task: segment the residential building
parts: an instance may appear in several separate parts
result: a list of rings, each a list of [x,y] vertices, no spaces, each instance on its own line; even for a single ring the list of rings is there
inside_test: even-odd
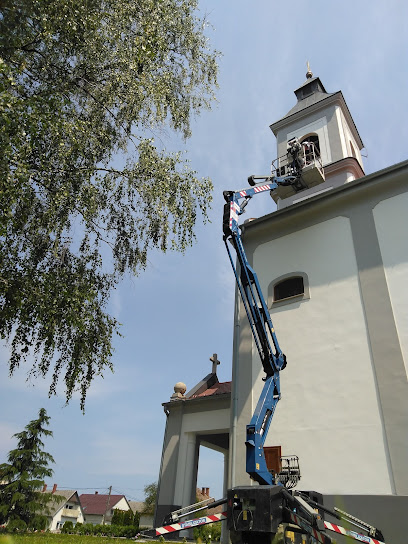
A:
[[[51,531],[57,531],[61,529],[65,522],[69,521],[73,523],[74,527],[78,523],[84,523],[84,517],[82,508],[77,491],[73,490],[57,490],[57,486],[55,483],[51,492],[56,498],[55,500],[51,500],[48,506],[48,513],[47,515],[49,523],[48,528]],[[43,492],[47,492],[47,485],[44,485]],[[65,500],[57,499],[62,497]]]
[[[154,515],[153,517],[153,512],[145,512],[145,503],[142,501],[128,501],[131,509],[135,513],[140,513],[139,526],[141,528],[146,528],[150,529],[154,527],[153,521]]]
[[[110,525],[112,518],[115,509],[126,511],[131,509],[129,503],[124,495],[104,494],[99,494],[97,491],[93,494],[80,494],[80,500],[84,513],[85,523],[91,523],[94,525],[102,524],[102,523]]]

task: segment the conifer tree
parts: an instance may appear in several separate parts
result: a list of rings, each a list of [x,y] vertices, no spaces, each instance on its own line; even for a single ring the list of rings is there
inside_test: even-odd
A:
[[[43,493],[44,478],[52,476],[53,471],[48,465],[55,462],[52,456],[43,450],[44,444],[41,438],[52,436],[52,431],[47,429],[50,419],[45,409],[41,407],[37,419],[30,421],[23,431],[14,435],[18,439],[17,447],[9,452],[7,462],[0,465],[0,523],[20,520],[29,526],[35,525],[35,520],[47,511],[47,504],[52,500],[56,500],[60,498],[50,493]]]

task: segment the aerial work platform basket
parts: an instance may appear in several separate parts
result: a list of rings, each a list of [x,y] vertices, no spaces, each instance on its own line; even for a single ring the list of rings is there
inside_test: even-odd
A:
[[[324,182],[325,178],[323,166],[319,151],[314,143],[306,141],[300,143],[295,137],[288,142],[288,149],[287,154],[275,159],[272,163],[271,168],[272,176],[279,177],[298,176],[297,182],[286,185],[281,185],[270,193],[276,203],[279,199],[285,199],[295,194],[300,191],[311,188]]]

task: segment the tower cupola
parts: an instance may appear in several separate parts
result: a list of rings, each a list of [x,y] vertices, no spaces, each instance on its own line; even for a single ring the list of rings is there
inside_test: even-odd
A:
[[[310,76],[299,88],[294,91],[297,98],[298,102],[302,101],[305,98],[310,97],[313,95],[317,95],[323,93],[327,95],[327,93],[323,85],[318,77],[313,77],[313,75],[310,71],[306,75],[310,74]]]

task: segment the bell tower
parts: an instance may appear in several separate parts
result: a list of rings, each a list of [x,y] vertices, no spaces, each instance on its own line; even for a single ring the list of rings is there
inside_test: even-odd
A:
[[[331,93],[327,92],[319,77],[314,77],[308,64],[308,70],[306,74],[306,81],[294,91],[298,103],[283,117],[269,126],[277,139],[277,156],[282,157],[286,155],[289,141],[296,137],[301,143],[307,141],[313,143],[319,153],[324,172],[325,182],[298,193],[284,197],[276,195],[275,199],[279,210],[315,194],[320,193],[339,186],[364,176],[361,152],[364,146],[341,91]]]

